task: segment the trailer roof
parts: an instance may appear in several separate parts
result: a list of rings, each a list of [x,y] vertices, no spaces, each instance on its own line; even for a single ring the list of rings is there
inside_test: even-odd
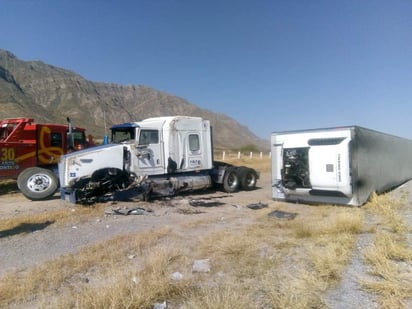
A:
[[[297,133],[308,132],[327,131],[335,131],[345,129],[361,128],[361,127],[354,125],[350,125],[346,126],[328,127],[319,128],[301,129],[291,130],[273,131],[272,134],[278,134]]]
[[[281,134],[295,134],[299,133],[329,131],[337,131],[350,129],[351,130],[362,130],[366,131],[373,132],[383,135],[395,137],[400,139],[409,140],[409,139],[391,134],[360,126],[356,125],[349,125],[347,126],[342,126],[330,127],[322,128],[302,129],[294,130],[276,131],[272,132],[272,135]]]

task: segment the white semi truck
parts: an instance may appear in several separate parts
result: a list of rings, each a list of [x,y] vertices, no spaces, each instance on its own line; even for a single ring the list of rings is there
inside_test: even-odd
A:
[[[271,138],[272,164],[272,199],[277,200],[308,203],[322,203],[360,206],[367,202],[373,192],[382,193],[400,185],[412,178],[412,141],[402,138],[357,126],[349,126],[345,127],[294,131],[272,133]]]
[[[207,189],[219,185],[225,192],[234,192],[238,190],[250,190],[255,188],[260,174],[252,168],[244,167],[238,167],[219,162],[214,162],[213,157],[212,134],[209,121],[198,117],[176,116],[151,118],[142,121],[116,125],[111,128],[112,143],[68,154],[61,157],[59,164],[59,174],[61,193],[63,199],[76,203],[90,203],[107,199],[122,200],[137,196],[146,199],[156,196],[171,196],[183,191]]]

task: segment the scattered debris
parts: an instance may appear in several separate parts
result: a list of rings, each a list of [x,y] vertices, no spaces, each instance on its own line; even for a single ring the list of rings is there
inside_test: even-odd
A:
[[[165,309],[167,308],[167,304],[165,300],[164,302],[160,303],[154,303],[153,305],[153,309]]]
[[[271,212],[267,215],[270,217],[275,217],[282,220],[290,220],[294,219],[297,215],[297,213],[293,213],[277,210]]]
[[[146,198],[146,194],[149,192],[150,188],[147,184],[145,185],[141,185],[141,181],[142,182],[148,178],[146,177],[141,177],[137,179],[127,188],[122,190],[115,191],[113,194],[109,195],[108,194],[109,200],[118,201],[144,201]]]
[[[249,208],[255,210],[265,208],[269,205],[264,203],[258,202],[260,203],[253,203],[246,206]]]
[[[214,201],[206,201],[206,199],[198,199],[200,200],[192,199],[194,200],[190,200],[189,203],[191,206],[198,207],[200,206],[205,207],[214,207],[223,205],[226,203]]]
[[[136,208],[131,209],[125,208],[118,208],[110,210],[105,212],[106,214],[110,214],[127,215],[145,215],[154,211],[150,209],[140,208],[142,207],[138,207]]]
[[[179,281],[183,279],[183,274],[179,272],[175,272],[171,275],[171,279],[175,281]]]
[[[216,195],[202,198],[202,200],[206,200],[217,199],[222,198],[233,197],[233,195],[229,194],[218,194],[220,195]]]
[[[199,260],[195,260],[192,267],[192,272],[202,273],[206,273],[210,272],[210,259],[203,259]]]

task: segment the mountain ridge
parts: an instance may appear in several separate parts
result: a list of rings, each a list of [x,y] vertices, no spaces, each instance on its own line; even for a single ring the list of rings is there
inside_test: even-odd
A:
[[[210,111],[199,107],[182,98],[142,85],[123,85],[89,81],[73,71],[51,65],[39,60],[25,61],[19,59],[9,51],[0,49],[0,118],[31,117],[37,122],[50,122],[65,123],[68,115],[75,125],[87,128],[88,132],[99,138],[105,134],[105,129],[117,123],[138,121],[149,117],[179,115],[190,116],[198,116],[209,120],[214,129],[214,143],[216,147],[223,148],[237,149],[252,145],[259,149],[265,150],[269,148],[268,142],[258,137],[246,127],[227,115]]]

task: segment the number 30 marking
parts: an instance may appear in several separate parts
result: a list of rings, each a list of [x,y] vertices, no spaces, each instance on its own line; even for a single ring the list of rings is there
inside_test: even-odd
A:
[[[13,161],[15,158],[15,153],[13,148],[2,148],[1,151],[1,160],[4,161]]]

